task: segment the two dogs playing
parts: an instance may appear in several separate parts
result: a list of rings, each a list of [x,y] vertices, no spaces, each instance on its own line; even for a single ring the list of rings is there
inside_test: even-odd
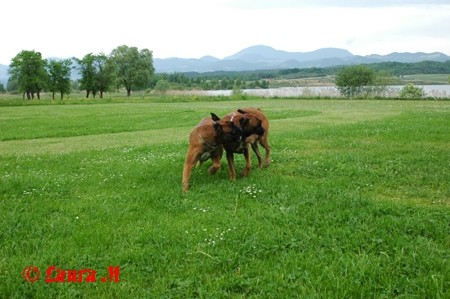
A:
[[[247,176],[251,168],[250,146],[258,157],[258,167],[263,166],[262,157],[258,147],[258,143],[265,147],[266,155],[264,161],[264,166],[270,165],[270,147],[268,143],[268,137],[269,123],[267,118],[261,110],[256,108],[244,108],[229,113],[222,118],[212,113],[210,118],[204,118],[191,132],[189,138],[189,145],[184,166],[182,183],[184,192],[189,191],[189,180],[191,175],[192,169],[197,163],[201,163],[211,158],[213,164],[208,170],[208,174],[215,174],[221,165],[220,161],[225,148],[229,169],[229,179],[233,181],[236,177],[236,173],[234,163],[234,153],[241,153],[245,155],[246,165],[243,171],[242,175]]]

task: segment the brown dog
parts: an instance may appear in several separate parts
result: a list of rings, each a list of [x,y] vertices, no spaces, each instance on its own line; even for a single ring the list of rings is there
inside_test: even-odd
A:
[[[238,112],[245,115],[247,114],[251,114],[257,117],[261,121],[261,125],[264,129],[264,133],[262,135],[256,134],[251,135],[245,138],[245,142],[251,144],[253,150],[257,156],[258,160],[258,167],[262,167],[262,157],[258,147],[258,141],[264,148],[266,153],[263,166],[267,168],[270,164],[270,157],[271,149],[268,141],[269,127],[269,123],[268,119],[264,113],[258,108],[247,107],[249,108],[238,109]]]
[[[240,123],[243,130],[244,138],[243,142],[225,142],[224,147],[226,151],[227,160],[229,166],[230,180],[235,180],[236,174],[234,163],[234,153],[243,153],[246,161],[246,165],[242,173],[242,176],[247,176],[252,166],[251,163],[251,158],[249,150],[250,144],[258,157],[259,167],[261,167],[261,155],[258,150],[257,143],[266,133],[262,120],[256,115],[250,112],[239,109],[226,115],[223,119],[229,120],[233,122]],[[264,115],[264,120],[268,123],[267,119]]]
[[[223,151],[223,142],[240,142],[243,136],[243,132],[241,127],[228,120],[221,120],[218,116],[211,112],[211,118],[205,118],[191,131],[189,139],[189,145],[184,166],[182,184],[184,193],[189,190],[189,181],[192,169],[198,162],[203,162],[210,158],[212,159],[213,165],[208,170],[208,174],[215,174],[220,167],[220,161]]]

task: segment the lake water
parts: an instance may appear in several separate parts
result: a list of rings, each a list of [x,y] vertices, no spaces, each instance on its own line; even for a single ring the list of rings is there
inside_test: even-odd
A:
[[[247,89],[243,90],[244,94],[266,97],[294,97],[298,96],[305,97],[319,97],[317,96],[326,97],[339,97],[340,93],[335,86],[317,86],[313,87],[287,87],[263,89]],[[427,97],[442,98],[450,98],[450,85],[417,85],[418,87],[422,87]],[[187,91],[191,94],[196,94],[218,96],[228,96],[232,94],[232,90],[210,90],[206,91]],[[398,97],[399,91],[405,86],[390,86],[383,95],[387,97]]]

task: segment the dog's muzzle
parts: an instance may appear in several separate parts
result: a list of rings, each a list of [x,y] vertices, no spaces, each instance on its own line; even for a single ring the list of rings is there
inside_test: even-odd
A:
[[[241,142],[243,138],[243,132],[242,128],[238,127],[236,127],[233,133],[233,141],[237,142]]]

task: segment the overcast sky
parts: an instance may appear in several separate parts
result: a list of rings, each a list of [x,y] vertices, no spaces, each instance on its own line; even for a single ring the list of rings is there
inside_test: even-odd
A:
[[[41,52],[44,58],[51,57],[67,58],[74,56],[80,58],[89,53],[109,53],[118,46],[125,45],[152,50],[155,58],[179,57],[186,58],[198,58],[207,55],[223,58],[252,45],[267,45],[279,50],[294,52],[304,52],[326,47],[344,48],[357,55],[386,54],[393,52],[442,52],[450,56],[450,1],[388,0],[188,0],[111,0],[107,1],[89,0],[5,0],[0,6],[0,64],[9,64],[12,58],[22,50],[33,50]]]

